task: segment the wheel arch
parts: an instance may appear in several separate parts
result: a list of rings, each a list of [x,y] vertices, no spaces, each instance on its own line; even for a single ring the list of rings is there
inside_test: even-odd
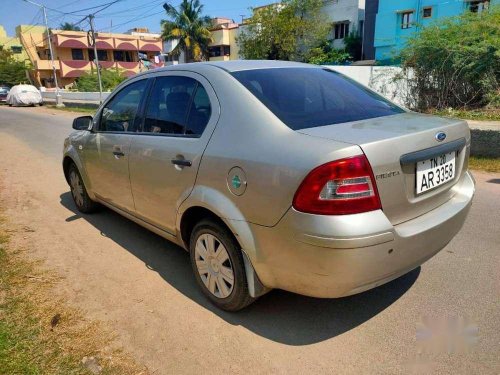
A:
[[[196,190],[196,187],[188,200],[184,202],[179,211],[177,227],[180,234],[181,240],[188,251],[190,245],[189,241],[191,232],[198,221],[208,218],[216,221],[225,227],[231,234],[241,249],[245,265],[245,271],[249,288],[250,296],[257,297],[267,293],[270,289],[262,284],[253,265],[257,260],[257,250],[255,246],[255,240],[250,227],[246,221],[242,220],[243,216],[232,202],[220,193],[210,188]],[[220,208],[228,209],[224,213],[220,211]]]
[[[69,169],[72,164],[76,164],[72,158],[70,156],[66,155],[65,155],[63,159],[63,170],[66,181],[69,185]]]
[[[88,194],[92,200],[96,198],[92,190],[92,185],[89,179],[85,169],[83,166],[79,155],[74,147],[70,145],[66,150],[64,154],[62,163],[63,171],[66,180],[69,185],[68,171],[69,172],[70,165],[74,164],[78,170],[82,178]]]

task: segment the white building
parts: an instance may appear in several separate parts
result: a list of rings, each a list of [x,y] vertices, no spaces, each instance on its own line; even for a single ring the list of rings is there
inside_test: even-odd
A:
[[[336,48],[344,48],[344,38],[352,32],[355,31],[358,35],[363,36],[365,12],[365,0],[324,0],[323,12],[328,16],[332,23],[332,30],[329,38],[333,40],[333,46]]]

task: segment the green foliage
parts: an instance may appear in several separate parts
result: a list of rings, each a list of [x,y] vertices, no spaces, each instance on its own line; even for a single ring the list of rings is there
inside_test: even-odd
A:
[[[68,31],[82,31],[82,30],[79,26],[75,26],[74,24],[68,22],[64,22],[59,25],[59,29],[61,30]]]
[[[486,105],[496,106],[500,105],[500,27],[500,8],[492,8],[489,12],[475,13],[467,13],[460,16],[447,19],[426,27],[408,41],[407,47],[400,53],[403,66],[409,77],[410,91],[414,93],[413,102],[406,105],[423,110],[434,108],[440,109],[447,108],[474,108]]]
[[[28,66],[24,62],[20,62],[13,58],[12,52],[5,50],[0,50],[0,84],[7,84],[13,86],[22,83],[26,83],[28,80],[26,73]]]
[[[101,76],[103,91],[111,91],[119,84],[124,81],[127,77],[121,72],[117,69],[101,69]],[[83,92],[95,92],[99,91],[98,77],[96,71],[92,71],[83,75],[76,80],[76,86],[78,91]]]
[[[203,6],[199,0],[183,0],[177,9],[173,6],[167,3],[163,6],[167,14],[170,19],[161,21],[163,39],[167,41],[174,40],[179,41],[172,53],[179,55],[182,50],[185,54],[186,62],[199,61],[208,58],[208,47],[212,40],[210,29],[212,22],[208,16],[202,16]]]
[[[351,56],[353,60],[359,60],[361,59],[362,49],[362,39],[360,35],[355,31],[352,31],[349,35],[344,38],[345,51]]]
[[[325,40],[329,29],[329,24],[325,16],[321,11],[322,5],[322,0],[284,0],[283,2],[255,9],[252,16],[247,25],[237,38],[241,56],[246,59],[260,59],[305,61],[311,47],[316,46],[323,40]]]
[[[309,50],[305,57],[305,61],[312,64],[322,65],[327,64],[341,64],[346,62],[351,59],[351,55],[344,50],[338,49],[334,49],[331,45],[331,41],[327,41],[325,40],[318,46]]]

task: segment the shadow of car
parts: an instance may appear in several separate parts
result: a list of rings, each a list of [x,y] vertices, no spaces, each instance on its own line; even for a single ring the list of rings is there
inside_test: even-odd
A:
[[[353,329],[377,315],[395,302],[411,288],[420,274],[420,267],[393,281],[371,290],[352,296],[334,299],[322,299],[303,296],[280,290],[273,290],[245,309],[236,313],[230,313],[219,309],[210,303],[193,281],[188,252],[114,212],[103,207],[99,215],[85,215],[78,212],[69,192],[60,196],[61,204],[75,214],[66,219],[67,222],[84,219],[105,236],[142,261],[148,269],[155,271],[168,283],[188,298],[220,317],[230,324],[242,326],[256,334],[276,342],[294,346],[308,345],[332,338]]]

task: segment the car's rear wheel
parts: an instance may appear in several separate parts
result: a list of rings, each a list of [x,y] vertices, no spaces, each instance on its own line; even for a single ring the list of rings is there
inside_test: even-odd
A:
[[[90,199],[80,174],[77,167],[73,163],[68,170],[68,178],[71,190],[72,197],[75,204],[78,210],[83,213],[90,213],[96,210],[98,204]]]
[[[254,301],[249,292],[245,272],[243,259],[239,245],[230,232],[221,224],[212,220],[202,220],[193,229],[190,240],[190,257],[192,266],[197,282],[205,295],[218,307],[227,311],[237,311],[245,307]]]

